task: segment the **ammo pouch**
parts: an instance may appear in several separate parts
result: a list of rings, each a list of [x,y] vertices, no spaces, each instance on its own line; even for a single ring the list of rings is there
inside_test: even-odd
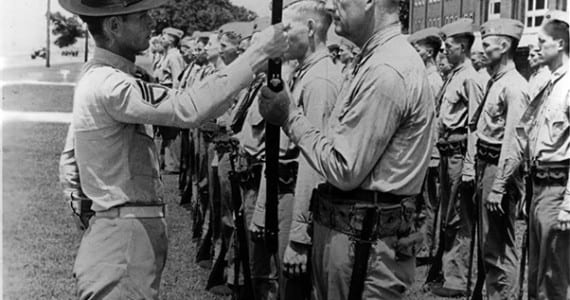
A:
[[[536,161],[532,162],[531,167],[531,173],[533,181],[536,185],[549,186],[553,185],[556,186],[566,186],[568,182],[569,175],[570,159],[565,161],[557,162],[544,162]]]
[[[479,139],[477,142],[477,159],[481,160],[489,164],[498,165],[499,158],[501,150],[501,144],[492,144],[485,141]]]
[[[377,220],[373,226],[371,238],[364,242],[372,242],[389,237],[403,238],[413,233],[414,227],[414,219],[416,215],[415,201],[415,196],[397,196],[392,194],[361,190],[359,189],[347,192],[339,190],[327,184],[322,184],[317,188],[317,192],[313,193],[312,206],[313,217],[316,222],[324,226],[334,230],[349,235],[353,240],[361,241],[363,225],[363,220],[367,210],[375,210]]]
[[[247,170],[238,173],[239,179],[239,183],[242,188],[246,190],[257,190],[259,187],[261,179],[262,163],[257,163],[248,166]]]
[[[292,161],[287,163],[279,162],[278,176],[279,178],[279,194],[290,193],[294,193],[295,186],[298,170],[298,161]]]
[[[71,195],[71,202],[70,204],[73,212],[79,219],[80,224],[78,224],[79,229],[84,230],[88,228],[90,218],[96,214],[91,208],[92,204],[92,200],[83,195],[79,195],[73,192],[72,191]]]
[[[456,141],[452,142],[446,141],[437,141],[436,146],[440,152],[442,156],[450,157],[457,154],[461,155],[465,155],[467,148],[467,140],[464,140],[460,141]]]

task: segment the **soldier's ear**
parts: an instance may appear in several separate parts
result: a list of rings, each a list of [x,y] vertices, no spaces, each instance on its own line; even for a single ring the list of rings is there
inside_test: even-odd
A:
[[[314,19],[311,18],[307,20],[308,36],[310,37],[314,37],[316,29],[316,23]]]
[[[560,39],[556,39],[554,40],[557,44],[557,48],[559,52],[560,52],[564,51],[565,47],[565,43],[563,39],[561,37]]]
[[[103,24],[103,29],[108,35],[113,36],[117,35],[122,25],[122,21],[121,16],[111,16],[104,19]]]

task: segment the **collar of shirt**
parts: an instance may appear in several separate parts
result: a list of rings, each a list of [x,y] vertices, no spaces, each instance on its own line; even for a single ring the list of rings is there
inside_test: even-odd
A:
[[[563,76],[565,75],[568,69],[568,63],[565,63],[553,72],[552,73],[550,80],[553,84],[555,82]]]
[[[105,64],[129,74],[134,75],[136,74],[136,67],[134,63],[127,59],[123,57],[112,52],[102,48],[96,47],[94,50],[94,56],[93,60],[98,63]]]
[[[516,69],[515,65],[513,61],[509,61],[505,67],[501,70],[493,75],[490,80],[490,81],[495,82],[499,80],[501,78],[506,74]]]
[[[313,53],[303,61],[303,63],[296,68],[293,74],[293,78],[291,79],[291,83],[290,87],[292,89],[296,82],[302,78],[310,68],[326,57],[331,57],[327,49],[322,49]]]
[[[375,53],[375,49],[383,45],[393,38],[401,33],[399,22],[397,22],[375,33],[364,45],[361,52],[355,60],[355,66],[352,74],[356,74],[361,66]]]
[[[177,51],[179,55],[179,50],[176,48],[169,48],[167,51],[167,55],[177,54],[176,53]]]
[[[458,73],[462,70],[463,70],[469,66],[472,66],[472,63],[470,59],[466,58],[463,63],[461,63],[451,70],[450,75],[449,73],[448,78],[450,78],[454,77],[454,75]]]

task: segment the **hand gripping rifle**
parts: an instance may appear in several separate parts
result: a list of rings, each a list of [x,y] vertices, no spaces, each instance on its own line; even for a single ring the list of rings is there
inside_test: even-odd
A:
[[[266,121],[265,130],[265,138],[266,166],[265,172],[266,180],[266,199],[265,222],[264,234],[266,249],[271,254],[276,254],[278,247],[278,188],[279,148],[280,128]],[[270,59],[268,67],[267,86],[274,92],[280,92],[284,86],[281,74],[281,59]],[[282,16],[283,0],[272,0],[272,13],[271,24],[279,24],[282,20]]]

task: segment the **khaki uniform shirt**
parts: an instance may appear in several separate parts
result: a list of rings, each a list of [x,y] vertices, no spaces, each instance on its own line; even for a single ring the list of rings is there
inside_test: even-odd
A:
[[[449,74],[439,95],[440,110],[439,113],[438,136],[441,137],[448,133],[456,130],[465,128],[483,98],[486,84],[485,79],[474,69],[470,60],[466,59],[463,63],[455,67]],[[468,140],[468,150],[464,161],[463,174],[474,178],[475,172],[474,167],[475,143],[475,139],[474,135],[470,134]]]
[[[532,100],[543,88],[547,85],[549,81],[551,76],[551,72],[547,66],[542,66],[537,69],[537,71],[532,74],[529,79],[529,90],[531,98]]]
[[[306,160],[331,184],[343,190],[361,189],[392,193],[398,195],[414,195],[420,192],[429,161],[433,138],[434,103],[424,64],[416,52],[401,34],[399,25],[394,25],[376,33],[364,46],[351,78],[343,83],[337,102],[329,120],[329,129],[325,135],[302,113],[292,115],[284,128],[290,137],[300,148]]]
[[[549,82],[530,103],[521,120],[520,124],[516,129],[516,142],[512,144],[509,150],[508,162],[505,167],[506,175],[513,174],[525,157],[541,162],[560,162],[570,159],[570,77],[568,73],[569,66],[567,63],[552,73]],[[569,180],[561,209],[570,211],[570,182]]]
[[[164,58],[159,63],[158,81],[160,84],[170,86],[175,88],[179,88],[179,82],[178,80],[180,75],[183,71],[185,67],[185,63],[182,56],[177,48],[170,48],[167,52]]]
[[[515,135],[515,129],[528,105],[529,99],[528,84],[522,75],[516,70],[514,62],[510,62],[504,70],[494,75],[490,80],[489,86],[481,113],[477,125],[477,138],[491,144],[506,145],[510,144]],[[504,173],[504,165],[506,157],[506,151],[501,151],[495,180],[492,189],[496,192],[501,193],[505,193],[505,184],[507,180]]]
[[[334,63],[327,50],[323,50],[314,53],[304,61],[302,65],[297,67],[291,83],[291,90],[293,99],[302,110],[309,122],[320,130],[326,130],[327,123],[336,101],[342,81],[342,74]],[[304,244],[308,244],[312,241],[307,230],[311,220],[309,209],[312,190],[320,183],[326,181],[311,166],[302,155],[299,159],[299,167],[294,196],[295,200],[290,231],[290,240]]]
[[[73,149],[79,171],[82,191],[93,201],[93,210],[98,211],[105,210],[128,202],[147,203],[162,203],[162,184],[159,174],[158,155],[153,140],[152,128],[150,124],[188,128],[198,126],[202,121],[215,117],[222,107],[228,107],[230,95],[246,86],[254,78],[249,64],[243,62],[237,63],[196,86],[184,92],[177,91],[154,84],[148,84],[133,77],[136,67],[131,61],[103,49],[96,48],[93,59],[84,66],[83,75],[77,84],[74,96],[74,102],[72,126],[68,140],[74,142],[73,146],[66,146],[67,153]],[[72,169],[68,166],[62,166],[62,170]],[[65,163],[71,160],[61,159]],[[63,174],[62,178],[71,177]]]

